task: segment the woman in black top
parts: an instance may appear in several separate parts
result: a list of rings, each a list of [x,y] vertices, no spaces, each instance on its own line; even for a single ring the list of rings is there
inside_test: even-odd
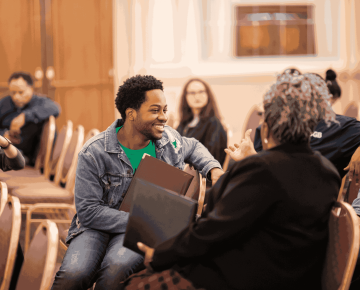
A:
[[[318,152],[314,153],[309,147],[309,139],[318,121],[323,118],[327,123],[336,119],[328,101],[330,97],[324,81],[315,76],[300,76],[282,75],[266,94],[264,98],[265,115],[261,130],[261,135],[264,151],[237,162],[222,176],[209,192],[209,199],[204,214],[197,221],[192,223],[179,234],[152,249],[140,243],[138,248],[145,252],[145,265],[161,273],[143,272],[136,275],[129,281],[126,289],[192,289],[199,288],[211,290],[238,289],[250,290],[255,289],[321,289],[321,277],[328,239],[328,222],[331,209],[337,197],[340,185],[340,178],[334,166]]]
[[[180,123],[177,130],[182,136],[193,137],[201,142],[209,151],[220,164],[223,164],[226,156],[224,150],[227,146],[227,134],[221,123],[221,119],[215,100],[214,96],[208,84],[202,80],[194,78],[189,80],[184,86],[180,102]]]

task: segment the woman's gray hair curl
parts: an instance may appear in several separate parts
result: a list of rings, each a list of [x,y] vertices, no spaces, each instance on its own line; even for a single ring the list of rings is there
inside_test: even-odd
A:
[[[324,80],[314,74],[292,74],[285,71],[282,75],[278,76],[276,83],[272,85],[270,90],[264,95],[265,121],[268,125],[273,135],[282,143],[299,143],[308,141],[316,126],[320,120],[324,120],[329,127],[331,121],[336,122],[335,118],[336,116],[330,104],[331,95]]]

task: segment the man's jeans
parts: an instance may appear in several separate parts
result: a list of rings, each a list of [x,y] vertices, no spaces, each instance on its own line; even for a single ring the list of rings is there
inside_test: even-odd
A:
[[[109,234],[95,230],[90,229],[85,231],[78,236],[72,239],[64,258],[60,269],[55,276],[55,280],[51,289],[56,290],[88,289],[96,281],[96,290],[106,289],[110,290],[119,288],[119,283],[134,272],[143,268],[143,257],[140,255],[124,247],[123,244],[124,234]]]

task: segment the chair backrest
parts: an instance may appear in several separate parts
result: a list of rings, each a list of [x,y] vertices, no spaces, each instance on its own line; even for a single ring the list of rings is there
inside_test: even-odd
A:
[[[7,202],[8,198],[8,191],[7,186],[5,182],[0,182],[0,191],[1,196],[0,201],[0,216]]]
[[[206,178],[200,175],[201,180],[199,194],[198,203],[198,207],[197,216],[201,216],[204,206],[206,190]]]
[[[48,178],[52,175],[61,174],[61,170],[60,170],[63,166],[65,155],[71,139],[73,131],[73,123],[69,120],[62,128],[59,133],[56,139],[55,145],[54,146],[50,163],[49,170],[43,174]],[[55,175],[54,179],[60,181],[59,177]]]
[[[186,164],[184,170],[182,171],[184,171],[194,176],[194,177],[185,195],[185,196],[190,198],[197,199],[199,195],[200,188],[201,176],[197,171],[189,166],[189,164]]]
[[[55,267],[58,249],[58,242],[59,238],[58,229],[55,223],[48,220],[44,220],[37,229],[28,249],[24,257],[24,262],[19,275],[16,289],[20,290],[24,289],[35,290],[46,290],[50,289]]]
[[[344,111],[344,116],[352,117],[356,119],[360,118],[359,117],[359,104],[356,102],[354,101],[349,104],[348,105]]]
[[[50,159],[52,151],[55,134],[56,127],[55,122],[55,118],[54,116],[50,116],[48,120],[44,125],[42,131],[42,135],[41,135],[39,151],[36,158],[35,163],[35,168],[39,170],[43,169],[45,174],[45,170],[49,171]]]
[[[83,145],[84,139],[84,127],[80,124],[73,133],[70,142],[66,151],[64,159],[62,168],[58,167],[57,166],[57,171],[55,175],[56,177],[54,181],[56,185],[57,184],[61,183],[66,184],[68,176],[68,174],[73,167],[76,167],[76,161],[77,155],[81,149]]]
[[[358,256],[359,248],[359,224],[358,217],[352,207],[347,203],[341,201],[337,201],[330,214],[329,225],[329,238],[325,262],[322,275],[322,290],[346,290],[349,288],[352,277]]]
[[[342,181],[341,186],[338,197],[338,201],[342,201],[346,202],[350,204],[357,198],[360,186],[358,185],[356,185],[356,183],[349,180],[349,173],[348,173],[343,177]]]
[[[84,142],[85,143],[90,139],[100,133],[100,131],[98,129],[94,128],[92,129],[87,133],[85,137]]]
[[[73,164],[71,166],[68,171],[66,179],[66,184],[65,188],[71,192],[74,193],[75,182],[76,176],[76,172],[78,156],[78,153],[81,149],[81,146],[78,151],[77,150],[73,160]],[[91,129],[85,137],[83,143],[85,143],[91,138],[95,136],[101,132],[97,129]]]
[[[252,106],[245,119],[245,121],[242,129],[242,133],[241,135],[243,139],[245,137],[245,133],[248,129],[252,129],[250,136],[251,141],[254,142],[256,128],[263,122],[264,114],[260,106],[259,105],[256,105]]]
[[[5,290],[9,289],[10,284],[16,257],[17,249],[19,240],[21,223],[21,208],[19,200],[17,197],[9,196],[9,198],[0,217],[0,290]]]

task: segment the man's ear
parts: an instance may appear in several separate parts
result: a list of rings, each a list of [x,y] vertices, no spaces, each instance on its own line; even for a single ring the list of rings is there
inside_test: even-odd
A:
[[[134,121],[136,117],[136,110],[132,108],[127,108],[125,112],[126,116],[126,119],[132,121]]]

